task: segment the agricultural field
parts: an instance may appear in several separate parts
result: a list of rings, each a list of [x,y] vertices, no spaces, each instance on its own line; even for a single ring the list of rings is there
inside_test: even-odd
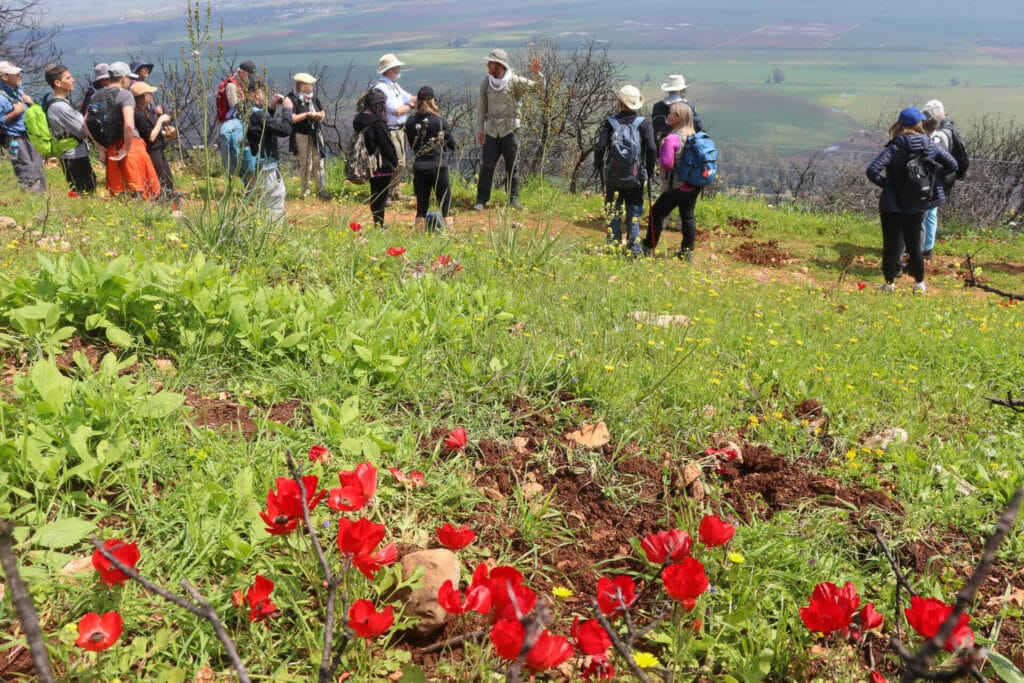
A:
[[[1008,229],[979,230],[943,222],[925,296],[913,296],[905,277],[894,295],[880,293],[878,218],[818,212],[715,193],[697,203],[698,247],[692,263],[671,258],[679,233],[667,232],[654,259],[632,260],[606,245],[600,198],[563,193],[537,179],[527,183],[524,212],[506,212],[500,192],[488,212],[471,212],[473,187],[455,187],[455,229],[443,234],[418,233],[407,200],[389,207],[387,232],[372,229],[363,187],[347,186],[331,168],[332,202],[303,202],[291,176],[285,224],[277,225],[218,185],[176,168],[185,198],[172,206],[66,196],[55,168],[47,197],[25,196],[5,165],[0,172],[0,355],[0,519],[12,522],[13,555],[39,614],[44,641],[59,680],[229,681],[232,663],[209,622],[124,579],[89,541],[94,539],[149,580],[177,593],[186,579],[215,611],[251,680],[308,681],[336,654],[332,681],[502,681],[521,669],[538,680],[565,681],[608,672],[611,680],[812,681],[897,680],[906,666],[888,641],[893,635],[917,652],[982,560],[984,542],[1024,481],[1022,415],[987,401],[1024,389],[1024,304],[964,285],[970,258],[977,281],[1011,293],[1024,291],[1024,237]],[[1024,526],[1011,524],[955,635],[956,648],[989,647],[990,660],[974,660],[989,680],[1019,681],[1024,659]],[[33,680],[34,673],[7,589],[0,603],[0,679]],[[413,570],[424,549],[445,566]],[[941,652],[938,667],[955,667],[961,654]],[[526,628],[542,630],[537,646],[523,645]],[[306,478],[303,500],[288,456]],[[338,591],[333,618],[325,611],[332,588]],[[334,641],[323,658],[326,623]]]

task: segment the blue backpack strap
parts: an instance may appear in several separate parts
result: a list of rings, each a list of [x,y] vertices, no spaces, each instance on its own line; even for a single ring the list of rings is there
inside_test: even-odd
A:
[[[621,129],[622,125],[614,116],[607,117],[607,121],[610,125],[612,129],[613,135],[620,127]]]

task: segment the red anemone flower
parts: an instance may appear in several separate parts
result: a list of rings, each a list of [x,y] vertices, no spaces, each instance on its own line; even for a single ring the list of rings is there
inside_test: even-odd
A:
[[[866,288],[866,283],[859,280],[856,284],[858,291],[863,290]]]
[[[557,667],[573,655],[574,649],[565,636],[552,635],[546,628],[539,635],[527,655],[525,663],[526,667],[536,674],[549,669]]]
[[[360,223],[356,222],[349,222],[349,227],[353,232],[360,233],[364,227]]]
[[[570,634],[574,639],[579,650],[583,655],[601,657],[606,656],[608,650],[612,645],[610,636],[597,619],[590,619],[582,623],[576,617],[571,628]]]
[[[669,558],[676,563],[689,556],[693,545],[692,539],[687,532],[677,529],[656,532],[647,536],[641,541],[641,547],[649,561],[656,564],[664,564]]]
[[[869,602],[864,605],[859,614],[861,630],[867,631],[880,627],[883,621],[883,616],[875,608],[874,604]]]
[[[888,683],[887,679],[882,674],[877,671],[872,670],[869,679],[870,683]]]
[[[472,611],[482,614],[487,614],[491,607],[491,593],[484,585],[471,586],[466,590],[464,600],[462,592],[455,588],[451,580],[447,580],[439,589],[437,599],[440,606],[450,614],[460,615]]]
[[[387,255],[394,257],[398,257],[404,254],[406,250],[404,247],[400,247],[392,246],[386,250]]]
[[[320,462],[325,464],[331,460],[330,452],[326,446],[317,444],[310,447],[308,454],[309,462]]]
[[[368,519],[360,518],[354,522],[347,519],[339,520],[337,543],[340,552],[351,557],[352,564],[369,579],[383,566],[393,564],[397,559],[397,552],[394,543],[389,543],[378,552],[374,552],[386,533],[385,525],[372,523]]]
[[[486,565],[480,564],[474,573],[470,587],[471,591],[475,586],[485,586],[491,595],[490,619],[493,624],[503,619],[515,619],[530,612],[535,606],[537,597],[535,592],[523,584],[523,575],[511,566],[498,566],[488,572]]]
[[[338,473],[341,488],[330,489],[327,503],[330,508],[337,511],[349,512],[358,510],[368,504],[375,494],[377,486],[377,469],[371,462],[363,462],[352,471],[343,471]]]
[[[123,621],[121,615],[115,611],[110,611],[101,616],[95,612],[86,613],[79,621],[77,625],[79,635],[75,642],[77,646],[86,650],[96,652],[108,649],[118,640],[123,630]]]
[[[702,518],[698,528],[698,534],[701,541],[707,547],[714,547],[723,545],[729,542],[732,538],[736,531],[735,527],[714,515],[707,515]]]
[[[597,594],[596,598],[601,612],[613,619],[621,614],[632,605],[636,598],[635,593],[635,581],[629,576],[622,575],[614,578],[601,577],[597,583]]]
[[[70,198],[77,198],[78,196],[77,192],[73,190],[70,190],[67,196]]]
[[[249,621],[258,621],[274,614],[279,609],[271,602],[270,597],[275,585],[272,581],[260,575],[256,575],[253,584],[245,591],[245,599],[250,608]]]
[[[303,518],[303,499],[299,484],[294,479],[282,477],[276,479],[277,488],[268,490],[267,503],[267,510],[259,514],[266,524],[266,530],[273,535],[281,535],[289,533],[296,528],[298,520]],[[318,476],[313,475],[301,477],[302,486],[305,490],[305,500],[307,509],[312,512],[327,493],[323,491],[317,493]]]
[[[602,679],[609,680],[613,679],[614,675],[614,668],[607,658],[602,656],[594,656],[586,666],[581,671],[584,680],[598,680]]]
[[[918,634],[927,639],[933,638],[938,632],[943,622],[949,617],[954,607],[934,598],[925,598],[918,596],[911,596],[911,606],[905,609],[905,613],[908,623]],[[960,616],[950,636],[943,645],[944,649],[951,652],[957,649],[969,648],[975,644],[975,637],[973,631],[968,624],[970,617],[965,611]]]
[[[443,267],[448,265],[451,261],[451,256],[447,255],[438,255],[436,260],[439,265]]]
[[[518,658],[521,651],[525,634],[524,628],[517,618],[498,620],[491,629],[490,638],[499,657],[508,660],[514,660]]]
[[[816,631],[828,636],[837,631],[848,632],[853,616],[859,605],[860,599],[852,582],[847,582],[842,589],[830,582],[823,582],[814,587],[808,606],[799,610],[802,621],[809,630]]]
[[[450,451],[458,451],[464,449],[468,442],[467,435],[465,428],[460,426],[450,432],[449,436],[445,438],[444,442]]]
[[[436,530],[439,541],[445,547],[453,551],[462,549],[469,545],[476,537],[475,533],[469,526],[463,526],[459,528],[455,528],[451,523],[446,523]]]
[[[265,530],[272,535],[285,535],[293,531],[297,526],[298,518],[284,513],[279,504],[278,497],[275,492],[270,490],[267,496],[267,510],[259,513],[265,524]]]
[[[396,468],[390,467],[388,469],[398,483],[410,488],[418,488],[425,485],[425,479],[423,473],[415,470],[411,471],[408,475]]]
[[[124,565],[134,569],[140,557],[140,552],[136,543],[126,543],[120,539],[110,539],[104,542],[104,549]],[[109,586],[121,584],[128,580],[128,576],[118,569],[96,549],[92,556],[92,563],[98,572],[100,581]]]
[[[370,640],[388,631],[394,623],[393,609],[391,605],[386,606],[382,611],[377,611],[373,602],[366,599],[361,599],[354,602],[349,611],[349,620],[348,624],[358,637],[362,637]]]
[[[667,592],[671,598],[681,601],[686,610],[692,610],[695,605],[697,598],[707,590],[709,583],[703,563],[692,557],[688,557],[676,564],[670,565],[663,570],[661,576]]]

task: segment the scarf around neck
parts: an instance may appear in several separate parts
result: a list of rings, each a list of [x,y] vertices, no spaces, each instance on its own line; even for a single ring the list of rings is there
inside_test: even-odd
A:
[[[503,90],[509,83],[511,75],[511,69],[506,69],[504,76],[499,79],[489,74],[488,75],[490,88],[495,91]]]

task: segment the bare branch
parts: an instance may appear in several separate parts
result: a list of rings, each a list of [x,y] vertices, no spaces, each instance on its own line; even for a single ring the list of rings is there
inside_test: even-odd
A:
[[[9,588],[12,602],[29,646],[37,678],[40,683],[53,683],[54,678],[39,623],[38,616],[26,587],[22,580],[12,548],[13,525],[5,520],[0,520],[0,559]]]

